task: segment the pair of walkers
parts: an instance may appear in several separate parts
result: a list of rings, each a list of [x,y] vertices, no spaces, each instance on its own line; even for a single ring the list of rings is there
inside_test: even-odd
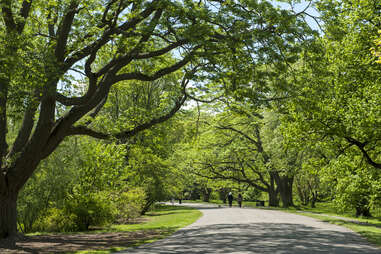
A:
[[[229,207],[232,207],[232,203],[234,198],[233,199],[233,195],[231,191],[230,193],[229,191],[228,198]],[[239,192],[237,199],[237,200],[239,207],[242,207],[242,196]]]

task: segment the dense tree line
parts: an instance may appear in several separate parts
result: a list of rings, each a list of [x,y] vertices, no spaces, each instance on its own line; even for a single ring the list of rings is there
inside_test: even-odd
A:
[[[289,7],[280,7],[265,1],[166,1],[89,0],[85,1],[1,0],[0,32],[0,239],[16,240],[18,231],[50,230],[56,231],[86,230],[91,226],[128,221],[145,212],[157,201],[173,197],[183,198],[224,199],[229,191],[242,192],[247,200],[267,199],[269,206],[293,206],[296,202],[313,206],[319,200],[330,200],[343,209],[353,209],[357,215],[370,216],[372,208],[381,206],[381,117],[381,87],[380,42],[381,6],[377,0],[346,1],[322,0],[306,3],[300,11],[291,1]],[[310,22],[315,22],[319,29],[313,32]],[[319,14],[313,17],[311,9]]]

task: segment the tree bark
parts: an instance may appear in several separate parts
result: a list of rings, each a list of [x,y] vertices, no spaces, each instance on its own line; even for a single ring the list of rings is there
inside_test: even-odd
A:
[[[277,191],[273,189],[269,189],[268,193],[269,201],[269,206],[274,207],[279,207],[279,200]]]
[[[285,209],[286,208],[290,206],[294,206],[293,201],[293,183],[294,177],[284,176],[280,176],[277,182],[277,183],[279,187],[281,200],[282,200],[282,205]]]
[[[270,179],[269,183],[270,183],[268,186],[267,191],[269,198],[269,206],[275,207],[279,207],[278,189],[278,188],[275,187],[275,181],[274,172],[270,172]]]
[[[154,200],[148,199],[150,200],[147,200],[143,207],[143,208],[140,214],[143,215],[144,215],[148,212],[150,207],[154,204]]]
[[[311,208],[315,208],[317,206],[315,205],[318,198],[318,191],[315,191],[311,190]]]
[[[0,239],[6,239],[8,244],[9,243],[14,246],[17,236],[17,200],[18,192],[8,192],[6,193],[0,194]]]

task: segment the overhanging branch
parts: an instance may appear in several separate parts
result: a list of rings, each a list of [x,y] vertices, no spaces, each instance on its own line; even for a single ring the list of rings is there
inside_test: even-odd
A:
[[[378,169],[381,169],[381,163],[378,163],[373,160],[365,149],[365,147],[368,143],[369,142],[364,142],[362,143],[359,141],[353,138],[349,137],[345,137],[345,138],[349,143],[357,146],[363,154],[369,164],[373,166]]]
[[[184,103],[186,101],[187,97],[185,94],[182,98],[177,101],[174,107],[171,111],[161,117],[155,118],[148,122],[138,126],[130,130],[121,132],[114,135],[116,138],[121,139],[129,138],[144,130],[145,130],[159,123],[161,123],[171,118],[181,107]]]
[[[85,135],[99,139],[108,139],[112,136],[110,134],[98,132],[89,128],[85,126],[76,126],[69,129],[69,136],[78,135]]]
[[[258,147],[259,146],[258,141],[255,140],[243,132],[230,126],[216,126],[217,129],[226,130],[230,130],[239,134],[247,139],[251,142],[255,144]]]
[[[102,133],[91,129],[86,126],[76,126],[71,128],[67,136],[76,135],[85,135],[100,139],[109,139],[113,137],[119,139],[125,139],[130,138],[136,135],[140,132],[150,128],[155,125],[163,122],[171,118],[181,107],[185,101],[187,97],[184,95],[177,101],[171,111],[161,117],[155,118],[150,121],[137,126],[132,129],[127,131],[123,131],[115,134]]]
[[[171,66],[163,68],[158,71],[152,75],[151,76],[140,72],[133,72],[116,75],[114,79],[112,80],[116,83],[117,82],[128,80],[152,81],[154,81],[166,75],[176,71],[183,67],[188,63],[190,62],[191,58],[192,57],[188,56],[181,60]]]

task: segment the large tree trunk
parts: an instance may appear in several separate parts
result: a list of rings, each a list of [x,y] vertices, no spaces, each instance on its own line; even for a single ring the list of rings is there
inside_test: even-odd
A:
[[[0,241],[5,240],[6,244],[12,245],[14,246],[20,235],[18,234],[17,225],[17,200],[19,192],[34,171],[37,167],[39,160],[34,161],[29,158],[26,158],[18,168],[7,169],[7,174],[3,174],[0,178]],[[22,171],[19,169],[23,169],[27,168],[29,170]],[[17,174],[16,169],[21,173]]]
[[[286,208],[294,205],[293,202],[293,182],[294,178],[292,175],[291,177],[287,176],[280,176],[280,177],[276,179],[278,180],[277,183],[279,187],[280,195],[282,202],[283,207]]]
[[[270,172],[270,179],[268,188],[267,193],[268,191],[269,201],[269,206],[274,207],[279,207],[278,189],[278,188],[275,187],[275,181],[274,172]]]
[[[14,245],[17,237],[17,200],[18,192],[9,192],[5,194],[0,194],[0,239],[6,239],[6,242],[10,244],[10,245]]]
[[[270,188],[268,192],[269,202],[269,206],[274,207],[279,207],[279,203],[278,192],[275,190],[271,189]]]
[[[286,208],[290,206],[294,206],[293,201],[293,191],[292,187],[293,187],[294,176],[282,175],[281,177],[278,172],[274,172],[274,178],[278,187],[278,188],[282,202],[283,207]]]

